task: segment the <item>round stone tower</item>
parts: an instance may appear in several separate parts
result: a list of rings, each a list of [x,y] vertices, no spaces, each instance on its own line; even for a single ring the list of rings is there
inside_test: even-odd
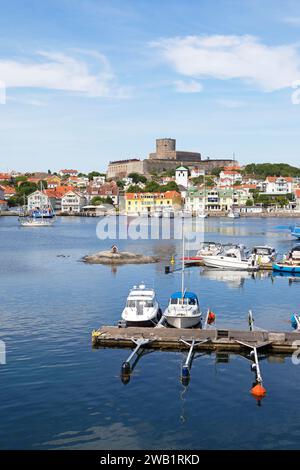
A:
[[[156,139],[156,158],[159,159],[176,159],[176,139],[168,138],[163,138],[161,139]]]

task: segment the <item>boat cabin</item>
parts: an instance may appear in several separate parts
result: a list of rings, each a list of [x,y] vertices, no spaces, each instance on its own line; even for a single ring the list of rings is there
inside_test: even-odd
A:
[[[198,305],[198,300],[197,295],[191,292],[184,292],[184,296],[181,291],[172,294],[170,298],[169,304],[172,305],[189,305],[193,306]]]

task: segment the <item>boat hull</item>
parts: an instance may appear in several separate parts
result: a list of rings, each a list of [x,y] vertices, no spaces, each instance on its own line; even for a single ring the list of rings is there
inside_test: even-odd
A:
[[[204,256],[203,259],[205,266],[215,268],[232,270],[245,271],[257,271],[259,268],[256,264],[252,265],[253,264],[246,262],[248,261],[235,261],[233,258],[232,260],[228,257],[224,258],[220,257],[208,256]]]
[[[190,316],[192,317],[184,316],[181,317],[177,316],[173,316],[165,315],[165,318],[169,326],[176,328],[182,329],[186,329],[195,327],[199,325],[200,327],[201,325],[201,315],[197,316]]]
[[[298,266],[287,265],[276,263],[274,263],[273,266],[273,270],[277,272],[287,273],[294,274],[300,274],[300,265]]]
[[[159,322],[160,318],[161,320],[162,312],[160,308],[159,309],[156,313],[156,314],[151,317],[141,319],[136,317],[135,319],[132,315],[130,320],[128,320],[124,314],[123,312],[122,315],[122,320],[126,322],[126,326],[131,327],[153,327]]]

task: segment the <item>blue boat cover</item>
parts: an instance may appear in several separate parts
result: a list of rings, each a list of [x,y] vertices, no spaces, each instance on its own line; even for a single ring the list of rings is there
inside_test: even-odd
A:
[[[184,298],[194,299],[198,300],[197,297],[197,295],[192,292],[188,292],[186,291],[184,295]],[[176,292],[171,295],[171,299],[175,299],[182,298],[182,293],[183,292],[180,291]]]

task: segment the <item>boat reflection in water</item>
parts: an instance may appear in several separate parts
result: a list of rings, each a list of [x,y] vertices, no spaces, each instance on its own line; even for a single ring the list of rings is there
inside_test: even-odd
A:
[[[207,278],[214,281],[223,282],[227,284],[229,288],[239,288],[243,287],[244,283],[250,280],[254,280],[271,277],[271,272],[265,271],[254,272],[244,271],[227,271],[222,269],[210,268],[205,268],[200,271],[200,276]]]

